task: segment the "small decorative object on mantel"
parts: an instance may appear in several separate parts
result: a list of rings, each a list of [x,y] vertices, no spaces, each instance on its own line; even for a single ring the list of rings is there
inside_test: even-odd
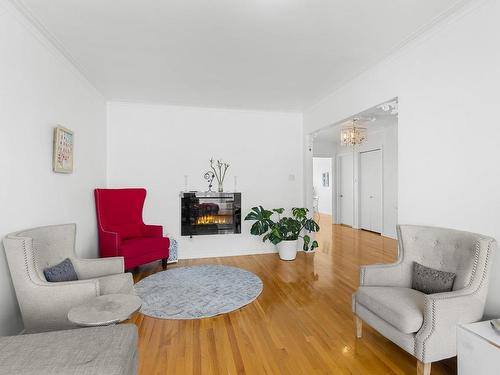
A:
[[[265,209],[261,206],[257,207],[253,207],[251,212],[244,219],[255,221],[251,228],[251,234],[256,235],[263,235],[263,242],[268,240],[276,246],[281,260],[294,260],[296,257],[299,237],[303,239],[303,248],[304,252],[312,252],[319,246],[316,240],[311,241],[310,235],[306,234],[302,235],[303,231],[309,233],[314,232],[318,232],[320,228],[313,218],[307,217],[308,208],[292,208],[292,217],[281,217],[285,210],[282,208],[277,208],[270,211]],[[271,217],[276,214],[278,217],[277,221]]]
[[[225,177],[227,171],[230,165],[220,160],[214,161],[212,157],[210,160],[210,166],[213,171],[218,183],[218,192],[223,192],[223,184]]]
[[[60,126],[54,127],[53,144],[53,171],[57,173],[73,173],[73,158],[74,136],[72,131]]]
[[[211,171],[209,171],[204,174],[204,179],[207,180],[208,184],[208,192],[212,192],[213,180],[215,178],[215,174]]]

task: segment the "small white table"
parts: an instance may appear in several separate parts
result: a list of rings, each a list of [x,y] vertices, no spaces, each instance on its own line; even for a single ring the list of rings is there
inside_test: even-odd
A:
[[[463,325],[457,327],[457,345],[458,367],[458,375],[490,375],[498,373],[500,364],[500,334],[495,331],[491,326],[489,321],[481,322]]]
[[[96,297],[85,303],[72,308],[68,313],[68,319],[75,324],[82,326],[102,326],[115,324],[129,319],[131,315],[139,310],[142,305],[142,301],[138,296],[126,294],[109,294]]]

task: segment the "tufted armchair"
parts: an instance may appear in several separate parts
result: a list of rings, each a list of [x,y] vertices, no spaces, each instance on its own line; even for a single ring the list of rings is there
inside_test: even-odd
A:
[[[431,363],[456,355],[456,325],[479,321],[483,315],[492,260],[497,242],[492,238],[477,234],[442,228],[408,225],[399,225],[398,232],[399,257],[395,264],[362,266],[360,272],[360,286],[353,296],[353,311],[355,315],[357,337],[362,338],[362,320],[409,353],[417,358],[417,373],[428,375],[431,369]],[[425,294],[412,289],[412,271],[414,261],[435,269],[457,273],[451,292],[432,294]]]
[[[134,294],[132,274],[124,272],[124,259],[120,257],[100,259],[80,259],[76,257],[75,252],[76,224],[64,224],[30,229],[10,234],[3,240],[8,263],[25,328],[28,333],[70,328],[76,326],[68,320],[67,313],[71,308],[99,295],[118,293],[125,294]],[[66,258],[70,258],[75,268],[79,280],[66,282],[47,282],[43,273],[44,268],[57,264]]]

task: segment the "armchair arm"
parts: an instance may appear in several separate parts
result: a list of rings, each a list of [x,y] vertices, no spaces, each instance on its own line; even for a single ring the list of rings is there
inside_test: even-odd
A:
[[[89,259],[83,259],[73,258],[72,261],[75,267],[77,273],[80,279],[88,279],[100,277],[115,274],[119,274],[124,272],[124,257],[107,257],[109,258]]]
[[[87,301],[92,298],[100,295],[100,289],[98,279],[92,280],[80,280],[76,281],[52,283],[44,282],[32,284],[32,287],[25,289],[22,298],[19,299],[25,327],[28,332],[44,331],[48,330],[68,328],[75,326],[67,319],[67,314],[71,308]]]
[[[121,245],[121,237],[119,233],[102,230],[99,230],[99,251],[101,257],[112,257],[120,255],[119,253],[119,249]]]
[[[149,237],[162,237],[163,235],[163,227],[160,225],[146,225],[146,223],[143,227],[142,231],[144,236]]]
[[[379,264],[360,266],[360,286],[384,286],[407,287],[407,278],[404,273],[402,262],[400,261],[392,264]]]
[[[415,354],[418,359],[425,363],[433,362],[456,355],[456,329],[457,325],[470,323],[479,321],[482,317],[485,303],[483,298],[470,287],[461,290],[434,294],[425,296],[424,321],[421,329],[417,332],[415,340]]]

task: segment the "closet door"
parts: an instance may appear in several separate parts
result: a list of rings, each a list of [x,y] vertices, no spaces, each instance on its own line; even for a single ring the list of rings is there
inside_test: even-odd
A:
[[[353,225],[353,164],[352,154],[347,154],[339,156],[339,171],[338,171],[340,180],[339,183],[339,191],[340,223],[351,226]]]
[[[383,176],[382,151],[379,149],[360,153],[360,172],[359,176],[360,204],[360,228],[375,232],[381,233],[383,228],[383,210],[382,206]]]

